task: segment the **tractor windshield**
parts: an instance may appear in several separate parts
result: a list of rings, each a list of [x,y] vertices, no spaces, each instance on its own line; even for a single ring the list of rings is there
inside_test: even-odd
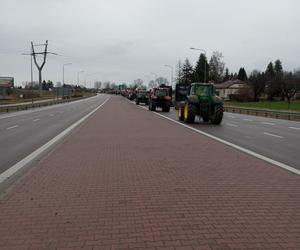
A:
[[[156,96],[159,97],[167,96],[168,94],[166,89],[157,89],[155,93]]]
[[[194,91],[194,93],[198,96],[209,96],[210,94],[210,86],[202,85],[196,85]]]

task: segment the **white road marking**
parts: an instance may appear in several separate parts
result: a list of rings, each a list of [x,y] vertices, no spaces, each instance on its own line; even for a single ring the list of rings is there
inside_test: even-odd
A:
[[[210,138],[226,145],[236,149],[240,151],[255,157],[271,164],[291,172],[295,174],[300,175],[300,170],[299,170],[288,165],[277,161],[267,157],[259,154],[247,149],[227,141],[207,133],[195,128],[189,126],[185,124],[163,115],[156,112],[153,112],[153,113],[170,121],[184,127],[193,131],[200,134]],[[148,108],[140,106],[138,107],[148,110]],[[131,102],[134,104],[136,103]]]
[[[38,119],[34,119],[33,122],[36,122],[40,120],[40,118],[36,118]]]
[[[245,118],[242,120],[247,121],[253,122],[252,121],[254,120],[251,119]]]
[[[237,117],[230,115],[227,117],[235,119]]]
[[[54,115],[55,114],[50,114],[49,117],[53,117]]]
[[[267,133],[269,132],[264,132],[263,134],[274,137],[279,138],[283,138],[283,137],[275,134]]]
[[[274,123],[266,122],[262,122],[262,124],[274,126],[275,124]]]
[[[76,122],[63,131],[45,144],[20,161],[5,171],[1,174],[0,175],[0,184],[13,175],[18,171],[31,162],[41,154],[59,141],[66,136],[75,128],[82,123],[99,109],[111,98],[109,96],[103,103],[93,110]]]
[[[15,125],[7,128],[5,129],[9,130],[19,127],[19,125]]]
[[[299,130],[300,130],[300,128],[298,127],[289,127],[290,129]]]
[[[239,126],[231,123],[226,123],[226,125],[234,127],[238,127]]]

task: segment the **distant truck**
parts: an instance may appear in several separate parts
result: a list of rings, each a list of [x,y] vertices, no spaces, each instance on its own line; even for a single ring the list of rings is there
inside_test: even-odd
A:
[[[160,86],[156,88],[152,88],[149,93],[149,110],[152,111],[156,111],[157,106],[158,107],[161,108],[163,112],[169,112],[172,104],[172,88],[171,86],[161,85]]]
[[[12,77],[0,77],[0,87],[3,88],[13,88],[14,86],[14,78]]]

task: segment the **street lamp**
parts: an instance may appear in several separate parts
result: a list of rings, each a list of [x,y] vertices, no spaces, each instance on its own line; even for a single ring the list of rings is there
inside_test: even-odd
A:
[[[64,81],[64,67],[68,65],[72,65],[72,63],[67,63],[63,64],[63,81],[62,82],[64,87],[65,82]]]
[[[84,72],[84,70],[80,70],[82,71],[78,71],[77,74],[77,83],[79,87],[79,74]]]
[[[170,65],[165,65],[163,66],[167,67],[171,69],[171,81],[170,84],[171,82],[171,87],[173,87],[173,74],[174,68]]]
[[[206,58],[206,50],[198,48],[194,48],[192,47],[189,49],[194,50],[196,50],[204,52]],[[206,82],[206,63],[207,65],[206,61],[205,63],[204,72],[205,70],[204,75],[204,82]]]

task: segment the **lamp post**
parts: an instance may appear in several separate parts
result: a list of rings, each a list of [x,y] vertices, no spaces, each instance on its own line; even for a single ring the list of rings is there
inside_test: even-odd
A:
[[[206,50],[198,48],[194,48],[192,47],[189,49],[194,50],[196,50],[204,52],[206,58]],[[204,69],[205,73],[204,71],[204,82],[206,82],[206,63],[207,65],[206,61],[205,63],[204,67],[205,65]]]
[[[80,70],[82,71],[78,71],[77,74],[77,84],[79,87],[79,74],[84,72],[84,70]]]
[[[171,82],[170,83],[172,88],[173,86],[173,74],[174,68],[170,65],[165,65],[163,66],[167,67],[171,69]]]
[[[62,80],[63,86],[65,84],[64,79],[64,67],[68,65],[72,65],[72,63],[66,63],[64,64],[63,65],[63,82]]]

